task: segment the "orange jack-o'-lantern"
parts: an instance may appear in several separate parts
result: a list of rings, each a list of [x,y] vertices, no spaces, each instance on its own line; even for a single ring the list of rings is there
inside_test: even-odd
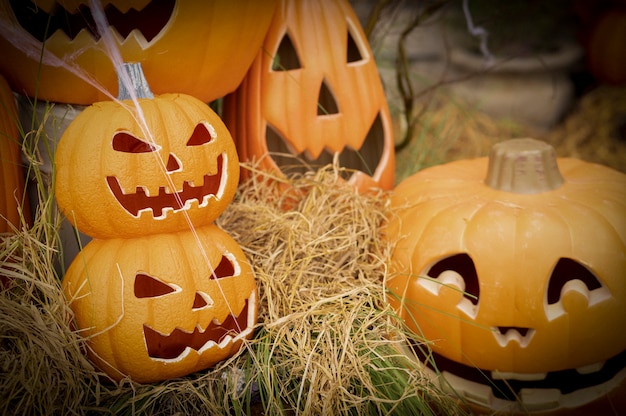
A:
[[[55,156],[56,168],[55,192],[58,205],[69,221],[85,234],[97,238],[126,238],[154,233],[172,232],[208,224],[218,217],[233,198],[239,181],[239,164],[235,146],[227,129],[216,113],[206,104],[191,96],[182,94],[165,94],[152,98],[139,98],[140,113],[131,100],[100,102],[88,107],[75,118],[65,131],[58,145]]]
[[[112,378],[118,380],[127,376],[138,382],[151,382],[181,376],[207,368],[239,351],[244,339],[251,337],[256,320],[256,286],[252,270],[241,249],[233,239],[213,224],[196,230],[127,239],[93,240],[85,246],[64,277],[63,288],[75,316],[75,322],[81,334],[87,338],[88,352],[91,359]]]
[[[115,44],[125,62],[141,62],[154,93],[185,93],[207,102],[223,96],[237,87],[258,51],[274,11],[275,0],[216,0],[196,1],[174,0],[101,1],[114,36]],[[46,50],[62,60],[76,66],[114,95],[117,84],[116,73],[95,26],[88,1],[1,0],[0,5],[0,18],[5,29],[0,32],[0,71],[5,74],[15,91],[45,100],[86,105],[107,99],[106,95],[45,56],[40,67],[41,54],[36,50],[38,42],[44,42]]]
[[[243,82],[236,92],[225,98],[224,119],[236,142],[241,160],[259,159],[263,168],[284,173],[299,172],[330,163],[335,153],[339,153],[339,164],[348,170],[346,177],[360,188],[379,187],[387,189],[393,186],[395,165],[391,122],[383,88],[373,56],[358,20],[348,1],[284,0],[278,7],[263,44],[263,49],[257,56]],[[299,162],[294,156],[305,162]]]
[[[17,111],[14,97],[5,79],[0,76],[0,233],[9,231],[11,225],[19,228],[21,220],[20,210],[23,210],[23,218],[28,220],[29,211],[24,189],[24,173],[21,162],[21,151],[18,127]]]
[[[396,243],[390,268],[393,277],[388,282],[388,298],[414,332],[429,341],[437,368],[457,392],[468,401],[491,410],[522,411],[552,411],[575,408],[609,393],[621,383],[626,386],[626,246],[626,175],[606,167],[572,159],[556,159],[550,145],[530,139],[516,139],[496,145],[489,158],[459,161],[426,169],[405,180],[396,187],[391,203],[398,215],[390,222],[386,235]]]

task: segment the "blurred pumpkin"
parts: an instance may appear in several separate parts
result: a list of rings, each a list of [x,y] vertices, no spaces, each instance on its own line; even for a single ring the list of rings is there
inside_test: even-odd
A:
[[[275,1],[228,0],[187,1],[177,0],[116,0],[101,2],[123,60],[127,62],[141,62],[153,90],[158,94],[173,92],[189,94],[205,102],[219,98],[234,90],[240,82],[258,51],[274,11]],[[117,81],[114,67],[95,28],[88,1],[70,0],[49,1],[37,0],[0,0],[0,15],[5,29],[0,37],[0,69],[6,76],[15,91],[44,100],[87,105],[110,98],[65,68],[45,59],[40,67],[40,55],[41,42],[45,42],[45,49],[95,80],[115,96]]]
[[[595,19],[595,23],[591,24],[587,34],[588,38],[586,42],[587,60],[587,64],[590,72],[599,80],[610,84],[622,84],[626,83],[626,50],[624,46],[626,43],[626,6],[610,8]]]
[[[626,376],[626,281],[626,175],[606,167],[568,158],[556,159],[552,146],[530,139],[516,139],[495,145],[489,158],[457,161],[423,170],[401,182],[395,189],[391,204],[396,213],[388,225],[387,238],[395,244],[387,287],[389,300],[419,339],[428,339],[434,364],[461,397],[483,409],[528,412],[576,408],[610,393]],[[421,351],[416,348],[425,362],[430,351]]]
[[[20,228],[22,216],[28,222],[29,214],[28,202],[24,189],[24,173],[21,160],[21,148],[15,99],[5,79],[0,75],[0,234],[9,231],[11,226]],[[21,209],[23,213],[19,214]]]
[[[87,244],[67,271],[63,281],[63,288],[74,314],[77,328],[87,340],[88,355],[98,367],[115,380],[128,376],[135,381],[145,383],[181,376],[207,368],[235,354],[241,347],[243,340],[252,336],[257,314],[257,296],[253,272],[241,249],[233,239],[213,224],[190,231],[125,239],[93,240]]]
[[[88,107],[77,116],[63,133],[55,154],[56,171],[55,190],[58,206],[71,223],[83,233],[96,238],[127,238],[149,234],[173,232],[209,224],[220,215],[233,198],[239,182],[239,166],[237,152],[229,132],[220,118],[208,105],[191,96],[183,94],[164,94],[153,98],[144,78],[136,82],[140,95],[138,102],[142,112],[137,111],[132,100],[100,102]]]
[[[263,169],[288,175],[295,172],[304,172],[333,162],[334,153],[338,153],[339,166],[346,169],[346,177],[360,189],[375,187],[387,189],[393,187],[395,163],[394,159],[392,129],[388,107],[375,61],[358,19],[348,1],[283,0],[277,8],[262,47],[241,85],[236,91],[225,98],[224,109],[224,120],[235,139],[241,160],[259,160]]]

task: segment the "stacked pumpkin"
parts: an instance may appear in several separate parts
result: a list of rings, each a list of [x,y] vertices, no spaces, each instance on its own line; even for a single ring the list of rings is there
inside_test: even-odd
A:
[[[533,139],[515,139],[495,145],[489,158],[457,161],[423,170],[405,180],[396,187],[391,203],[398,214],[390,223],[386,233],[390,241],[397,241],[390,266],[389,300],[418,338],[430,341],[429,345],[416,345],[417,354],[432,368],[436,368],[457,393],[481,412],[580,414],[613,414],[613,410],[625,407],[626,370],[626,263],[626,175],[606,167],[570,158],[557,159],[551,146]]]
[[[63,288],[74,314],[78,330],[87,340],[88,354],[97,366],[115,380],[128,376],[138,382],[151,382],[181,376],[207,368],[237,352],[245,339],[251,337],[256,320],[257,291],[253,273],[241,249],[232,238],[212,223],[233,199],[238,184],[239,166],[236,150],[230,134],[221,120],[204,102],[185,94],[152,95],[137,65],[127,65],[135,87],[126,91],[121,87],[119,101],[100,102],[87,107],[66,129],[57,147],[55,192],[59,208],[75,227],[93,238],[74,259],[63,280]]]

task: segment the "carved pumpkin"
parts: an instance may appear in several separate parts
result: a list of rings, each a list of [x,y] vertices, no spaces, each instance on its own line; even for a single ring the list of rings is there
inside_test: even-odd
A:
[[[459,161],[426,169],[406,179],[396,187],[391,203],[398,215],[391,220],[387,233],[391,241],[396,241],[390,268],[393,277],[388,282],[388,299],[415,333],[430,341],[435,364],[455,390],[468,401],[493,410],[518,411],[542,411],[575,407],[599,398],[618,385],[626,376],[626,243],[626,175],[606,167],[566,158],[556,160],[553,149],[549,145],[530,139],[517,139],[495,145],[489,158]]]
[[[68,269],[63,281],[63,288],[75,316],[75,321],[81,334],[88,339],[88,352],[91,359],[113,379],[118,380],[126,376],[143,383],[177,377],[207,368],[239,351],[243,340],[252,336],[256,318],[256,286],[252,270],[241,249],[232,238],[215,226],[210,225],[191,231],[126,239],[91,240]]]
[[[332,162],[334,153],[339,152],[339,164],[349,170],[349,180],[363,190],[371,187],[392,188],[395,165],[394,159],[392,129],[386,100],[374,58],[358,20],[348,1],[283,0],[278,8],[260,51],[238,90],[225,98],[224,119],[236,142],[241,160],[261,160],[262,168],[287,174],[309,170]],[[308,166],[301,163],[294,156],[303,159]]]
[[[205,102],[221,97],[234,90],[240,82],[258,51],[274,11],[275,1],[237,0],[186,1],[182,0],[118,0],[103,2],[107,19],[114,31],[115,39],[123,60],[127,62],[141,62],[153,91],[158,94],[173,92],[189,94]],[[109,98],[103,93],[65,69],[45,60],[40,69],[40,53],[28,49],[27,45],[45,41],[45,48],[55,56],[77,66],[114,95],[117,87],[117,77],[112,63],[105,53],[103,43],[95,32],[88,1],[1,0],[0,5],[0,18],[6,30],[0,32],[0,51],[3,58],[0,62],[0,71],[4,73],[15,91],[49,101],[89,105]],[[11,31],[21,33],[20,38],[7,38]],[[49,25],[49,33],[44,32]]]
[[[75,118],[65,131],[58,145],[55,157],[57,172],[55,186],[57,203],[70,222],[85,234],[97,238],[126,238],[153,233],[165,233],[189,229],[190,223],[195,226],[207,225],[219,216],[232,199],[236,191],[239,178],[239,164],[235,146],[229,133],[219,116],[204,103],[191,96],[183,94],[164,94],[153,98],[138,98],[142,113],[138,113],[131,100],[100,102],[88,107]],[[141,122],[141,117],[145,118],[145,127]]]
[[[24,172],[22,167],[20,137],[17,125],[17,111],[14,97],[5,79],[0,76],[0,233],[10,231],[10,225],[20,228],[20,206],[23,211],[23,215],[26,220],[29,216],[28,204],[24,190]]]

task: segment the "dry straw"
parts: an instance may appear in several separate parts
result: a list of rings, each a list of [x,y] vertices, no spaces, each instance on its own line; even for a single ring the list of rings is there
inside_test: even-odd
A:
[[[384,301],[383,281],[387,278],[386,261],[391,247],[381,241],[381,226],[389,212],[384,193],[360,194],[339,178],[346,174],[333,165],[275,186],[281,180],[260,172],[240,187],[237,196],[217,223],[240,243],[255,271],[260,293],[259,321],[255,338],[246,343],[239,354],[209,370],[178,379],[143,386],[124,379],[119,385],[109,381],[85,359],[83,339],[71,328],[71,312],[66,305],[54,267],[59,248],[57,234],[59,215],[52,209],[52,188],[40,184],[37,216],[32,225],[2,236],[0,274],[10,280],[0,295],[0,414],[203,414],[330,415],[353,414],[462,414],[453,400],[442,393],[422,373],[419,366],[399,351],[408,339],[400,321]],[[36,155],[31,153],[33,170],[37,171]]]

